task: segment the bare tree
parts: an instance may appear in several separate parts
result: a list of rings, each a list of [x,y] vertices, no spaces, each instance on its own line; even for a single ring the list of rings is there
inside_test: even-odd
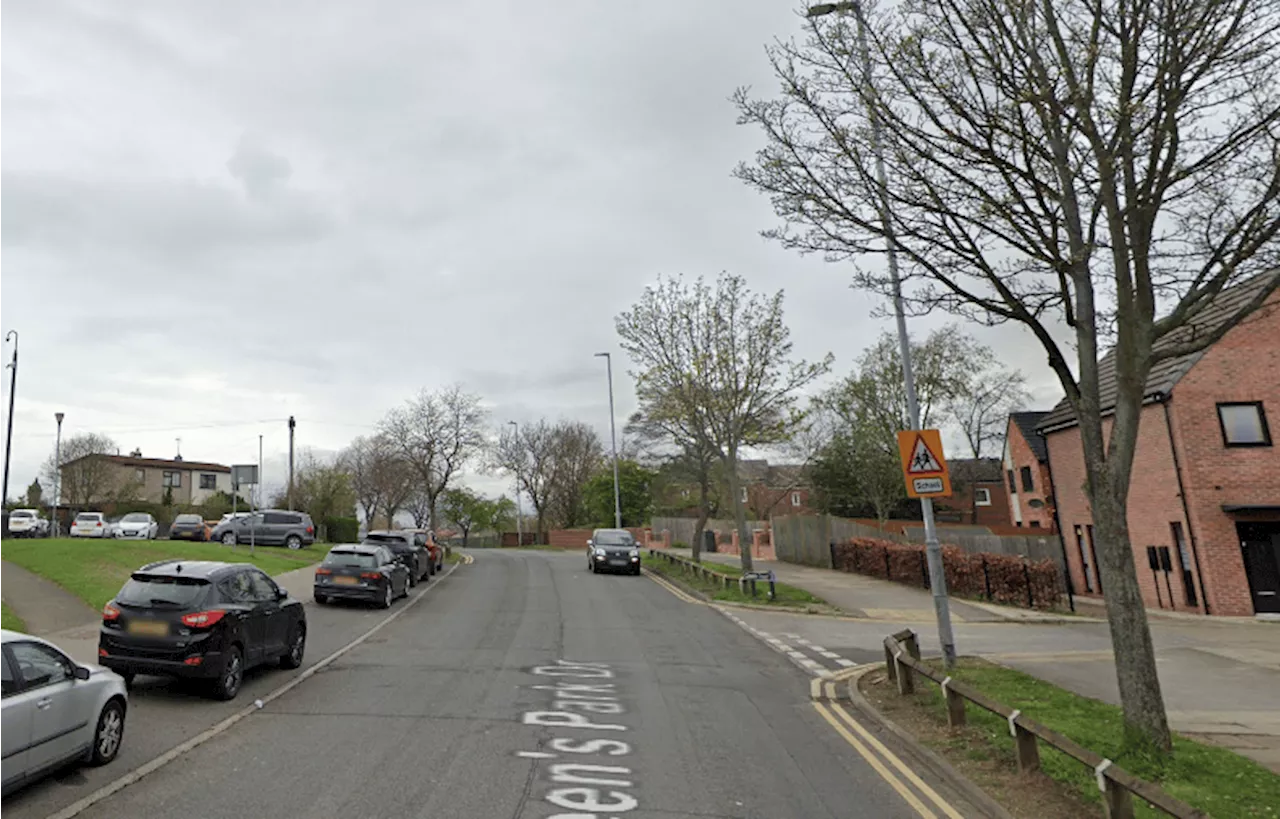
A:
[[[395,512],[402,508],[415,483],[393,446],[381,434],[370,437],[357,437],[340,456],[339,462],[349,475],[352,490],[364,514],[366,527],[372,528],[379,511],[388,512],[388,526]]]
[[[1159,362],[1205,349],[1269,299],[1280,284],[1280,141],[1279,18],[1272,0],[1186,0],[1180,3],[1092,3],[1081,0],[1011,5],[1001,0],[917,0],[876,10],[849,3],[826,8],[856,12],[812,19],[804,42],[777,42],[768,52],[783,92],[777,100],[756,100],[744,88],[737,96],[742,122],[762,128],[768,142],[754,163],[740,165],[737,176],[769,195],[784,225],[768,233],[788,247],[838,260],[874,257],[894,246],[905,261],[905,305],[915,313],[939,309],[988,324],[1019,323],[1042,345],[1078,420],[1125,723],[1129,735],[1168,752],[1171,741],[1127,527],[1127,501],[1147,377]],[[856,285],[884,294],[893,289],[882,264],[859,266]],[[1255,286],[1223,316],[1213,316],[1211,307],[1226,288],[1251,278]],[[1115,374],[1115,401],[1103,401],[1098,363],[1108,340]],[[1076,368],[1053,332],[1061,326],[1073,333]],[[849,59],[866,48],[877,68],[864,74]],[[891,182],[877,182],[881,158]]]
[[[321,457],[309,448],[301,451],[297,457],[294,478],[293,500],[297,508],[308,513],[318,522],[333,517],[348,517],[354,514],[357,500],[352,484],[352,476],[342,461],[341,457]],[[289,496],[285,486],[275,493],[271,503],[278,508],[284,508]]]
[[[750,541],[738,467],[742,449],[785,442],[796,419],[797,392],[830,369],[831,355],[817,363],[790,360],[792,347],[783,317],[781,291],[768,298],[750,293],[742,277],[722,273],[713,289],[700,279],[691,287],[674,277],[646,289],[640,301],[614,321],[623,346],[639,370],[634,374],[642,412],[652,419],[664,419],[682,425],[701,445],[715,451],[724,468],[740,540],[742,568],[751,571]]]
[[[405,502],[405,508],[412,517],[416,528],[425,528],[431,525],[438,525],[438,522],[433,522],[431,518],[432,510],[432,498],[425,486],[420,480],[415,480],[412,485],[410,493]],[[454,489],[448,489],[440,497],[445,498]]]
[[[545,539],[551,494],[555,484],[555,428],[544,419],[535,422],[523,424],[515,431],[504,430],[491,455],[492,466],[515,474],[519,488],[529,497],[534,508],[539,543]]]
[[[119,448],[110,437],[96,433],[81,433],[69,437],[60,444],[61,464],[56,465],[52,454],[44,466],[43,473],[52,486],[59,486],[62,504],[74,509],[105,502],[131,486],[133,482],[121,481],[119,468],[102,456],[117,454]],[[59,466],[61,467],[61,481],[58,485]]]
[[[562,421],[553,428],[552,479],[551,493],[549,498],[552,516],[562,528],[573,528],[586,522],[587,515],[584,503],[584,490],[591,477],[603,462],[604,450],[599,436],[594,429],[584,423],[575,421]]]
[[[947,403],[947,413],[964,434],[973,458],[980,459],[989,446],[1002,444],[1010,413],[1026,406],[1031,398],[1025,388],[1025,378],[1020,371],[1006,369],[992,358],[969,377],[958,395]]]
[[[380,425],[380,431],[418,475],[434,523],[439,498],[468,461],[481,453],[485,444],[484,429],[487,414],[481,406],[479,397],[466,393],[458,384],[437,392],[423,391],[404,406],[390,411]]]

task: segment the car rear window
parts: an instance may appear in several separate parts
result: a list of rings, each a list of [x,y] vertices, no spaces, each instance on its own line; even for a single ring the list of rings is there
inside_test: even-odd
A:
[[[322,565],[329,567],[348,568],[377,568],[377,562],[375,556],[367,553],[340,551],[331,551],[326,557]]]
[[[34,516],[32,512],[24,510],[17,510],[11,513],[11,518],[26,518]]]
[[[370,534],[365,539],[365,543],[374,543],[396,545],[407,545],[408,541],[407,536],[386,534]]]
[[[95,522],[100,520],[101,518],[100,514],[90,513],[82,513],[76,516],[76,521],[89,522]]]
[[[153,606],[181,608],[195,606],[206,593],[209,587],[209,581],[200,578],[157,576],[135,574],[124,586],[116,598],[116,602],[131,606],[146,607]]]
[[[181,524],[198,523],[203,519],[198,515],[192,514],[183,514],[178,516],[174,519],[174,523],[183,523]]]

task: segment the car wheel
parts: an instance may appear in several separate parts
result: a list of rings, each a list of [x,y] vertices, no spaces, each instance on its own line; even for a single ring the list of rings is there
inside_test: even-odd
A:
[[[232,532],[226,532],[221,537],[222,544],[232,546],[236,545],[236,535]]]
[[[409,595],[409,591],[411,584],[410,577],[406,577],[402,590],[401,597],[407,598]]]
[[[218,678],[214,682],[214,696],[221,700],[230,700],[235,698],[239,691],[243,682],[244,668],[242,653],[240,647],[232,645],[227,652]]]
[[[290,634],[286,652],[280,659],[280,666],[285,669],[295,669],[300,667],[302,663],[305,649],[306,635],[305,623],[299,622],[294,624]]]
[[[384,589],[383,599],[380,602],[380,608],[386,609],[391,607],[393,600],[393,581],[389,579]]]
[[[406,582],[406,595],[407,593],[407,589],[414,587],[417,583],[417,579],[416,572],[411,570],[408,575],[408,578]]]
[[[324,605],[329,602],[329,598],[322,594],[314,594],[314,599],[316,603],[320,605]]]
[[[103,708],[99,716],[89,759],[90,765],[99,766],[109,763],[116,758],[122,742],[125,719],[124,707],[119,700],[111,700]]]
[[[290,535],[286,538],[285,543],[286,547],[291,550],[299,550],[302,546],[302,539],[297,535]]]

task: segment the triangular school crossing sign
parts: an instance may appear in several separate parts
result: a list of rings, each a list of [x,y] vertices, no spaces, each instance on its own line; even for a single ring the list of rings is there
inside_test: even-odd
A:
[[[939,430],[907,430],[898,433],[898,442],[903,473],[908,495],[913,498],[934,497],[947,497],[953,494]]]

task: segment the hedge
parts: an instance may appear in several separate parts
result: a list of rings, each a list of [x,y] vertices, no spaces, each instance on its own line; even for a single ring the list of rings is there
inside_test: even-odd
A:
[[[1062,593],[1059,570],[1052,560],[1028,560],[1022,557],[985,553],[969,553],[954,545],[943,545],[942,552],[948,591],[954,594],[984,599],[994,602],[1025,607],[1046,609],[1056,606]],[[843,543],[833,544],[833,565],[837,570],[868,575],[923,588],[930,588],[925,547],[920,544],[901,544],[873,538],[855,538]]]
[[[321,524],[324,528],[327,542],[334,543],[347,543],[356,542],[359,537],[359,519],[354,517],[329,517],[323,519]]]

